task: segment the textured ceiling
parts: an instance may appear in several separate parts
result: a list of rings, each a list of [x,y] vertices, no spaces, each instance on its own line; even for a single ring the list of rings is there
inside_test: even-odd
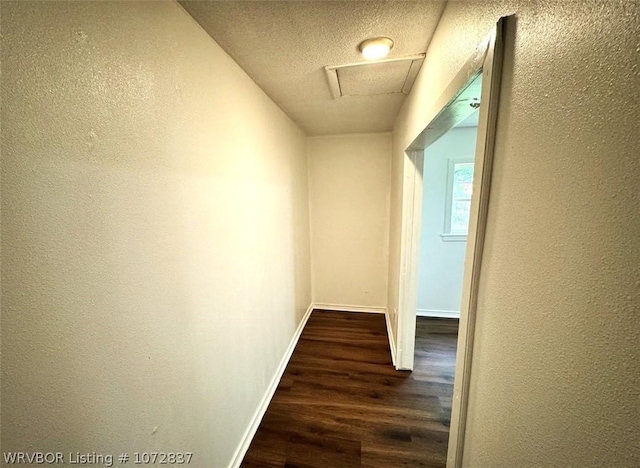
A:
[[[362,40],[376,36],[389,36],[396,43],[389,57],[425,53],[444,7],[445,1],[264,1],[233,1],[181,0],[180,4],[288,115],[310,135],[389,131],[405,97],[403,93],[345,96],[334,100],[329,89],[323,67],[363,61],[356,47]],[[365,77],[367,85],[366,93],[383,88],[372,83],[370,74]]]

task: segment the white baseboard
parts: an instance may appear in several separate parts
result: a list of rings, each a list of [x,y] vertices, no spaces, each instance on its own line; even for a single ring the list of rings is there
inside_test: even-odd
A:
[[[391,324],[388,311],[385,311],[385,319],[387,331],[393,366],[396,367],[396,346],[394,336],[393,336]]]
[[[235,452],[231,462],[228,468],[238,468],[241,464],[253,438],[268,407],[281,379],[302,332],[313,310],[314,304],[310,305],[297,328],[284,355],[279,364],[274,375],[269,384],[265,393],[246,430],[238,447]]]
[[[340,304],[318,303],[313,303],[312,305],[314,310],[329,310],[351,312],[374,313],[386,313],[386,307],[371,306],[349,305]]]
[[[418,316],[426,317],[445,318],[460,318],[460,311],[445,310],[423,309],[417,309],[416,314]]]

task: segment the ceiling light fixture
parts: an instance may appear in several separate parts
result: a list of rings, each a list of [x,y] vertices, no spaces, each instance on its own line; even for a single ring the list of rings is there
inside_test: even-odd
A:
[[[394,44],[393,40],[387,37],[378,37],[374,38],[368,39],[360,43],[359,48],[364,58],[368,60],[374,60],[384,58],[390,51]]]

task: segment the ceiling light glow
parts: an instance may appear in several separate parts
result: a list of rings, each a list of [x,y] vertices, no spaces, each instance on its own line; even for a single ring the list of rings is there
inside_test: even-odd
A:
[[[394,44],[390,38],[384,37],[375,37],[377,38],[368,39],[364,41],[359,45],[359,49],[366,60],[374,60],[384,58],[390,51]]]

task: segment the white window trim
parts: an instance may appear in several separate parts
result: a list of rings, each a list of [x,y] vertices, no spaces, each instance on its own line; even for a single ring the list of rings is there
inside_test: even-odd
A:
[[[474,155],[463,157],[448,158],[448,164],[447,179],[445,203],[444,225],[441,237],[444,242],[466,242],[468,234],[467,233],[451,232],[451,212],[453,197],[453,177],[455,164],[468,163],[474,163]]]
[[[448,234],[444,233],[442,234],[441,235],[442,241],[447,242],[466,242],[467,240],[468,235],[466,234]]]

